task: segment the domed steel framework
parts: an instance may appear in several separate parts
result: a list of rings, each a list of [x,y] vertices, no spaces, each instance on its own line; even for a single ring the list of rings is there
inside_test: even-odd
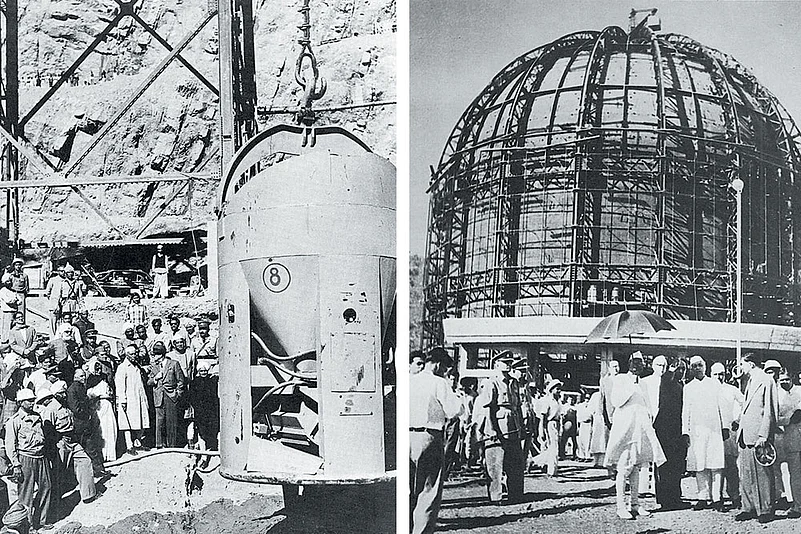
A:
[[[733,58],[681,35],[655,33],[642,23],[629,33],[617,27],[571,34],[521,56],[505,67],[470,105],[453,130],[432,180],[425,290],[424,345],[441,343],[444,317],[603,316],[623,308],[648,308],[668,318],[711,321],[736,321],[736,200],[729,184],[738,177],[744,181],[743,208],[744,321],[798,326],[801,271],[801,207],[797,182],[801,149],[801,133],[779,101]]]

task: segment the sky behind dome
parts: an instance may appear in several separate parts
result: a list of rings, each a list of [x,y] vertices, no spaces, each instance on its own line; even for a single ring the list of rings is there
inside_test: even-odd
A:
[[[658,7],[663,32],[683,34],[732,56],[754,73],[758,80],[774,94],[798,123],[801,119],[801,1],[673,0],[636,4],[621,1],[575,0],[410,0],[410,7],[410,226],[410,254],[424,255],[427,227],[429,166],[437,166],[446,141],[461,114],[497,72],[518,56],[567,34],[582,30],[600,30],[610,25],[628,28],[628,14],[631,8]]]

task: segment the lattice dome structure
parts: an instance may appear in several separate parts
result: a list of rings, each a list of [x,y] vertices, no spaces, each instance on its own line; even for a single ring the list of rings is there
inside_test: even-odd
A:
[[[643,23],[628,33],[617,27],[573,33],[518,57],[497,74],[463,114],[449,138],[430,187],[430,215],[425,281],[424,345],[442,342],[442,320],[451,317],[508,317],[531,316],[601,317],[624,308],[650,309],[669,319],[734,322],[736,315],[736,197],[730,184],[738,176],[746,184],[742,193],[744,322],[799,326],[799,282],[801,278],[801,199],[797,182],[800,165],[801,133],[779,101],[743,66],[729,56],[681,35],[656,33]]]

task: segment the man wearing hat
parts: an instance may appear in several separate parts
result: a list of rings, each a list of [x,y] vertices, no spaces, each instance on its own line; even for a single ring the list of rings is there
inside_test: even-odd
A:
[[[711,378],[720,382],[721,415],[724,427],[730,428],[731,432],[724,440],[724,456],[725,464],[721,484],[725,482],[728,494],[732,501],[732,507],[737,509],[741,506],[739,475],[737,467],[738,446],[736,440],[736,432],[744,401],[744,397],[738,388],[725,382],[726,372],[723,363],[717,362],[711,366]]]
[[[740,474],[742,505],[742,511],[734,519],[741,521],[757,518],[761,524],[772,521],[774,517],[773,503],[775,490],[772,468],[763,466],[757,461],[756,448],[774,443],[778,407],[776,383],[760,367],[760,357],[754,353],[748,353],[743,356],[740,372],[741,377],[748,379],[742,413],[740,420],[737,441],[739,447],[738,464]]]
[[[8,366],[4,366],[2,370],[2,378],[0,378],[0,390],[2,390],[4,401],[2,415],[2,420],[4,425],[19,409],[16,399],[19,391],[25,387],[33,370],[33,364],[27,359],[19,358],[15,358]]]
[[[776,458],[773,468],[778,498],[779,494],[779,488],[784,487],[785,497],[792,492],[793,500],[792,507],[788,513],[788,517],[797,519],[801,517],[801,388],[793,386],[791,377],[787,369],[781,368],[777,377],[778,388],[777,393],[778,402],[777,429],[775,440]],[[783,479],[781,467],[783,463],[788,466],[789,481]]]
[[[71,314],[78,312],[83,306],[83,299],[86,294],[86,287],[82,280],[77,276],[74,267],[68,262],[64,269],[65,280],[61,285],[60,301],[62,314],[67,311]]]
[[[410,400],[409,420],[410,458],[410,492],[411,534],[420,534],[434,532],[442,495],[444,456],[443,430],[447,421],[459,415],[462,408],[461,400],[444,377],[446,371],[453,363],[451,357],[444,348],[438,347],[427,352],[425,368],[420,372],[411,376],[409,380],[410,391],[414,392]]]
[[[46,289],[44,294],[48,301],[48,310],[50,313],[50,318],[51,332],[55,335],[58,322],[60,321],[61,315],[61,301],[62,285],[65,281],[64,266],[61,264],[51,276],[47,283]]]
[[[523,496],[523,475],[525,459],[522,454],[521,440],[522,418],[517,382],[510,376],[512,357],[509,352],[504,352],[496,358],[494,366],[495,374],[483,384],[476,402],[487,408],[487,420],[483,427],[485,443],[485,460],[490,482],[488,490],[490,501],[496,503],[502,501],[502,477],[505,472],[509,502],[518,502]]]
[[[5,423],[5,446],[13,471],[12,480],[18,484],[19,501],[27,507],[29,520],[32,528],[37,529],[48,523],[51,500],[51,477],[50,468],[44,456],[45,446],[45,436],[42,418],[34,409],[35,396],[33,392],[27,389],[20,389],[17,395],[17,402],[21,408]]]
[[[162,343],[156,343],[153,347],[153,361],[149,371],[148,384],[153,386],[153,395],[156,419],[156,448],[173,447],[177,446],[177,433],[179,422],[178,403],[185,390],[186,378],[178,362],[166,356],[166,349]]]
[[[68,490],[66,473],[71,471],[77,481],[82,501],[87,504],[96,498],[96,491],[93,470],[93,463],[77,435],[75,418],[74,414],[68,407],[69,391],[64,381],[58,381],[51,386],[52,392],[42,392],[41,396],[45,399],[50,395],[52,400],[45,400],[41,413],[47,427],[51,428],[56,446],[57,458],[54,463],[59,469],[54,469],[55,473],[53,486],[56,490],[56,496],[60,498]],[[40,394],[37,394],[37,402],[39,402]]]
[[[687,460],[687,471],[695,473],[698,500],[693,510],[712,508],[722,512],[723,504],[720,489],[722,485],[722,471],[725,465],[724,448],[723,442],[731,430],[724,423],[724,409],[722,405],[720,383],[706,376],[706,364],[702,357],[695,355],[690,360],[691,381],[685,385],[683,392],[682,430],[683,438],[688,445]]]
[[[3,274],[2,281],[9,283],[9,289],[16,294],[17,302],[17,310],[21,312],[25,317],[26,313],[26,298],[29,291],[29,281],[28,276],[22,269],[24,261],[19,257],[14,257],[12,261],[12,270]]]
[[[657,467],[663,464],[666,459],[652,426],[653,416],[649,407],[648,395],[640,381],[640,376],[645,368],[644,358],[638,350],[630,356],[628,373],[615,376],[610,395],[612,425],[605,457],[605,467],[617,469],[615,481],[617,514],[621,519],[633,519],[636,515],[645,516],[651,514],[639,504],[640,470],[653,462]],[[630,487],[630,502],[628,508],[625,503],[625,490],[627,481]]]

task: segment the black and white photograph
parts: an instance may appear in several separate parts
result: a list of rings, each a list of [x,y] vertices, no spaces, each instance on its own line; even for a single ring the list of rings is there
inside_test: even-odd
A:
[[[395,0],[284,0],[90,0],[80,1],[8,0],[0,5],[0,414],[0,520],[2,533],[138,534],[389,533],[396,532],[396,357],[397,6]]]
[[[410,527],[411,533],[648,532],[801,532],[801,197],[797,179],[801,166],[801,46],[801,10],[795,1],[667,1],[639,4],[610,1],[410,1],[409,381]]]

